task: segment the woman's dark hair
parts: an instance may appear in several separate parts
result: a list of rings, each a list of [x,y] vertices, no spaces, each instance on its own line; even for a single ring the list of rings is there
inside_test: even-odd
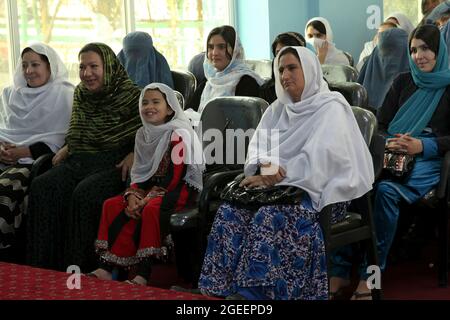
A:
[[[171,121],[175,114],[175,112],[170,105],[168,102],[166,94],[163,92],[158,88],[150,88],[145,91],[156,91],[160,92],[164,99],[167,105],[170,109],[172,109],[173,113],[169,115],[166,116],[165,123]]]
[[[281,52],[279,56],[278,61],[282,58],[281,57],[289,53],[293,54],[298,60],[301,65],[301,61],[297,50],[293,48],[289,47],[290,48],[287,48]]]
[[[278,44],[282,44],[284,46],[302,46],[304,47],[306,42],[304,37],[299,33],[295,32],[285,32],[287,33],[282,33],[278,35],[275,39],[272,44],[272,50],[273,56],[276,56],[276,48]]]
[[[322,34],[324,35],[328,34],[326,32],[326,28],[324,24],[321,21],[315,20],[308,24],[306,29],[311,26]]]
[[[412,39],[419,39],[425,42],[432,52],[433,51],[438,56],[440,41],[440,31],[438,27],[430,24],[426,24],[418,27],[413,30],[410,35],[409,40],[409,49],[411,54],[411,43]]]
[[[218,35],[222,36],[226,43],[230,45],[234,51],[235,47],[236,35],[235,29],[233,27],[226,25],[223,26],[214,28],[209,34],[207,38],[207,54],[208,52],[208,45],[210,40],[213,36]],[[226,55],[231,61],[232,57],[229,53],[227,49],[226,51]]]
[[[103,54],[99,47],[96,45],[92,43],[89,43],[82,48],[79,53],[78,57],[79,59],[82,53],[86,53],[90,51],[94,52],[98,54],[102,60],[102,62],[104,62],[103,58]]]
[[[21,58],[23,59],[24,54],[28,52],[33,52],[40,56],[41,60],[48,64],[49,69],[50,67],[50,63],[48,57],[46,55],[40,54],[34,51],[32,48],[28,47],[24,49],[21,54]]]

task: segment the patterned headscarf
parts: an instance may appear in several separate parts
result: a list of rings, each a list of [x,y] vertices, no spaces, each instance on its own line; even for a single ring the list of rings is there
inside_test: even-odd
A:
[[[75,88],[73,110],[69,131],[66,138],[70,153],[107,151],[116,149],[128,143],[133,143],[137,129],[142,125],[139,113],[139,102],[140,90],[128,76],[124,68],[120,63],[112,49],[103,43],[91,43],[101,51],[102,55],[104,74],[103,88],[98,92],[90,92],[82,82]]]

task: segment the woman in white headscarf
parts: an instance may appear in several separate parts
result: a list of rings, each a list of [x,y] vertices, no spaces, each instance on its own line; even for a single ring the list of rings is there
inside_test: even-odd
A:
[[[130,283],[145,285],[150,275],[152,257],[167,257],[167,248],[171,243],[169,232],[169,220],[172,213],[179,211],[189,204],[202,189],[202,173],[204,169],[202,146],[189,121],[184,114],[173,90],[163,83],[154,83],[145,87],[140,95],[139,106],[143,126],[136,132],[134,160],[131,172],[131,184],[124,194],[105,200],[95,248],[100,257],[100,267],[87,275],[103,279],[112,279],[111,273],[114,266],[125,267],[137,266],[136,276]]]
[[[296,205],[264,205],[258,209],[225,203],[219,208],[208,239],[208,245],[198,287],[204,294],[236,298],[257,299],[327,299],[328,293],[326,261],[323,237],[319,222],[320,211],[326,206],[331,205],[335,222],[343,218],[348,201],[360,197],[371,189],[374,177],[371,157],[350,107],[341,94],[330,91],[324,80],[319,61],[309,49],[302,47],[284,47],[274,60],[277,99],[266,111],[250,143],[244,171],[246,176],[240,186],[250,188],[260,188],[278,186],[293,186],[305,191]],[[272,145],[268,146],[265,138],[269,137]],[[278,141],[273,140],[278,134]]]
[[[0,110],[0,209],[0,249],[9,247],[14,244],[14,233],[20,226],[22,219],[21,205],[29,185],[29,176],[33,162],[40,156],[47,153],[55,153],[63,146],[71,115],[74,87],[68,80],[68,73],[66,68],[55,50],[43,43],[36,43],[24,49],[18,62],[14,77],[14,85],[6,88],[2,91]]]
[[[206,81],[199,84],[191,100],[187,102],[186,109],[191,109],[201,114],[207,103],[213,98],[225,96],[248,96],[259,97],[259,87],[263,84],[264,80],[247,66],[244,62],[244,50],[241,44],[238,36],[234,28],[230,26],[222,26],[213,29],[208,35],[207,42],[205,59],[203,65]]]
[[[406,31],[408,35],[413,31],[414,27],[414,26],[407,16],[405,14],[398,12],[397,12],[388,16],[388,18],[384,20],[387,22],[389,21],[394,23],[400,28]]]
[[[333,42],[333,33],[331,27],[329,23],[325,18],[320,17],[316,17],[309,20],[306,25],[305,30],[306,41],[312,45],[316,48],[317,55],[321,64],[344,65],[350,65],[350,62],[346,55],[340,50],[336,48]]]

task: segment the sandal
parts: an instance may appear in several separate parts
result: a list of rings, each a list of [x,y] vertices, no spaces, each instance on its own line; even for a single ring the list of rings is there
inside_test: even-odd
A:
[[[132,280],[128,280],[124,281],[125,283],[130,284],[137,285],[146,286],[146,284],[140,283],[136,281],[133,279]]]
[[[328,295],[328,300],[344,300],[345,295],[344,292],[344,288],[341,288],[334,292],[329,292]]]
[[[361,292],[355,291],[352,296],[351,300],[372,300],[372,294],[369,290],[369,292]],[[369,297],[371,298],[369,299],[365,299]]]
[[[97,274],[93,273],[95,272],[89,272],[91,273],[86,273],[84,274],[85,276],[95,278],[100,279]]]

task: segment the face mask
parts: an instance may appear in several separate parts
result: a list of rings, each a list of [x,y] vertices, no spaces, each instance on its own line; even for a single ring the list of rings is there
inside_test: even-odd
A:
[[[315,37],[305,40],[309,43],[316,48],[316,50],[322,47],[325,42],[327,42],[327,40],[320,39]]]

